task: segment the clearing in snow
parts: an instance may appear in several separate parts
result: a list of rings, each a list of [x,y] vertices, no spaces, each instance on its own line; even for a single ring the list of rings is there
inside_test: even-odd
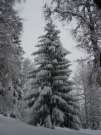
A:
[[[92,130],[94,131],[88,130],[83,130],[77,131],[64,128],[57,128],[53,130],[41,127],[37,127],[31,126],[19,121],[20,120],[17,120],[6,117],[0,115],[0,135],[101,135],[101,131],[96,131]]]

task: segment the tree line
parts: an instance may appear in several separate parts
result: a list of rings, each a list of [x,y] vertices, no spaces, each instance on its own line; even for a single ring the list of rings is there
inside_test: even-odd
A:
[[[84,128],[98,129],[101,128],[101,115],[101,108],[100,104],[101,100],[100,98],[101,94],[101,79],[100,75],[101,59],[100,45],[101,29],[101,16],[98,12],[98,8],[95,4],[93,0],[76,0],[78,1],[70,0],[53,0],[50,4],[46,3],[44,6],[44,12],[46,24],[44,30],[44,34],[38,38],[37,49],[36,53],[33,51],[34,62],[28,59],[23,57],[24,52],[21,43],[21,36],[23,28],[22,18],[18,15],[18,11],[14,7],[16,3],[22,1],[8,0],[1,0],[0,3],[0,69],[0,112],[1,114],[13,117],[18,118],[33,125],[38,126],[38,125],[54,129],[57,126],[78,129],[81,127]],[[60,32],[54,23],[54,17],[56,17],[62,22],[71,23],[72,21],[76,21],[75,28],[71,30],[73,35],[77,41],[78,45],[77,46],[86,50],[88,54],[87,58],[78,60],[79,65],[72,79],[71,76],[72,71],[70,69],[71,63],[68,59],[69,51],[64,48],[60,40]]]

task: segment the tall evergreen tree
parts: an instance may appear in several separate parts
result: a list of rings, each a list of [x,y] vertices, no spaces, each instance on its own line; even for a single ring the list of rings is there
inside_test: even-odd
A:
[[[77,128],[78,121],[77,120],[77,107],[75,103],[74,104],[75,101],[71,95],[72,87],[72,83],[69,79],[70,74],[71,72],[69,68],[70,64],[70,63],[66,58],[66,56],[69,52],[64,49],[61,44],[59,34],[60,33],[55,27],[55,26],[50,19],[45,28],[45,35],[41,36],[39,39],[39,44],[37,45],[38,49],[33,55],[35,56],[36,69],[31,73],[31,75],[34,79],[32,86],[33,86],[32,90],[32,94],[30,94],[27,98],[29,107],[32,108],[33,112],[33,117],[31,121],[31,123],[35,125],[39,124],[44,126],[46,127],[55,128],[53,127],[57,125],[60,126],[66,126],[72,128]]]
[[[13,0],[0,0],[0,86],[0,96],[2,101],[0,105],[0,111],[7,112],[11,112],[14,106],[13,106],[15,102],[18,99],[21,94],[19,87],[20,85],[20,80],[19,80],[21,73],[20,74],[21,68],[21,63],[23,51],[20,45],[20,37],[22,29],[22,23],[20,18],[17,14],[17,10],[16,12],[14,8],[15,1]],[[6,109],[3,109],[4,108]]]

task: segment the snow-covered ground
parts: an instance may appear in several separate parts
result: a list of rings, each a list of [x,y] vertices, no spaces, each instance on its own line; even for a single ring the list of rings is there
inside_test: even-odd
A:
[[[77,131],[64,128],[65,129],[61,128],[57,128],[53,130],[45,128],[39,127],[30,126],[21,122],[18,120],[16,120],[9,118],[4,117],[0,115],[0,135],[101,135],[101,131],[95,131],[87,130],[83,130]]]

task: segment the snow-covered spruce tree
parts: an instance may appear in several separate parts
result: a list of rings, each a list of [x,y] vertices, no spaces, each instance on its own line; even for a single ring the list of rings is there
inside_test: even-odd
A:
[[[31,124],[38,125],[38,124],[45,127],[53,128],[56,126],[65,126],[71,128],[78,128],[77,113],[77,107],[75,103],[75,101],[71,95],[72,87],[72,83],[69,79],[69,77],[71,72],[69,68],[70,64],[70,62],[65,58],[66,56],[69,52],[64,49],[61,44],[59,37],[59,32],[55,27],[51,20],[46,24],[45,31],[45,35],[41,36],[39,39],[39,44],[37,45],[38,49],[33,55],[35,56],[36,69],[31,73],[31,75],[34,79],[33,83],[32,94],[26,98],[28,101],[29,109],[30,107],[33,111],[33,116],[31,120]]]
[[[22,23],[20,18],[14,8],[15,1],[13,0],[0,0],[0,112],[3,113],[10,113],[14,111],[15,102],[16,102],[21,95],[20,82],[21,82],[20,80],[21,72],[20,74],[21,68],[21,63],[23,51],[20,45],[20,37],[22,29]]]
[[[46,10],[48,14],[46,15],[53,13],[57,14],[58,18],[62,20],[60,21],[66,21],[67,24],[72,21],[76,22],[73,29],[73,34],[76,39],[77,39],[78,43],[78,47],[82,48],[86,50],[89,56],[89,61],[87,57],[87,61],[91,62],[93,66],[91,69],[92,70],[92,74],[90,74],[90,81],[92,81],[95,86],[91,86],[95,89],[96,92],[97,91],[95,88],[99,89],[98,87],[101,87],[101,49],[100,45],[101,41],[100,39],[101,35],[101,14],[99,11],[98,13],[98,8],[96,6],[94,2],[94,0],[62,0],[64,1],[58,0],[51,0],[52,2],[50,8],[47,8],[48,6],[45,7],[48,9]],[[91,120],[90,125],[91,125],[90,128],[94,128],[93,120]],[[95,97],[95,94],[93,91],[91,94],[94,94],[93,97]],[[95,115],[96,114],[92,113],[93,114]],[[93,62],[92,60],[93,58]],[[97,88],[96,86],[97,85]],[[95,103],[95,100],[94,101]]]
[[[100,41],[101,33],[101,14],[98,10],[94,1],[98,1],[96,0],[62,0],[64,1],[58,0],[51,0],[51,5],[49,9],[47,5],[47,10],[45,11],[49,12],[57,14],[58,18],[62,21],[66,21],[67,24],[75,20],[75,24],[72,28],[73,30],[73,34],[76,39],[78,42],[78,47],[80,47],[86,50],[88,54],[89,55],[90,55],[92,60],[92,56],[94,60],[94,64],[92,78],[95,78],[95,80],[100,86],[101,82],[101,74],[100,70],[101,66],[101,51],[100,47],[101,39]],[[51,13],[47,13],[49,14]],[[96,77],[93,77],[94,76]]]

